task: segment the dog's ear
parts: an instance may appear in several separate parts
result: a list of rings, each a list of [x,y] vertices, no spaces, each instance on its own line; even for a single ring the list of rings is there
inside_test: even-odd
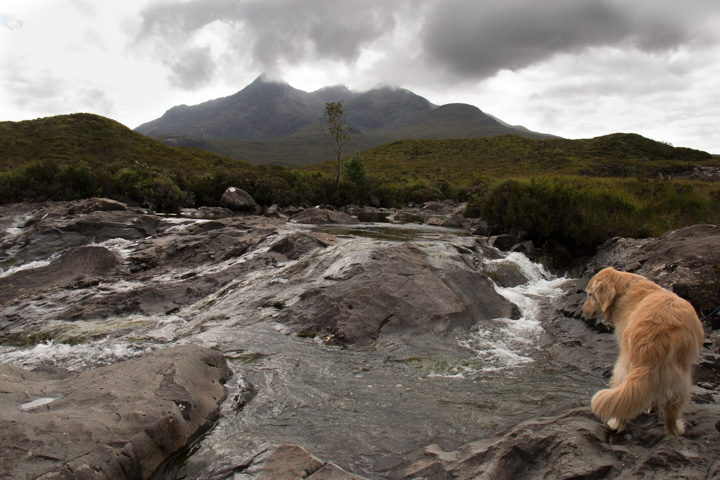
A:
[[[613,302],[616,295],[616,291],[614,286],[614,282],[611,282],[606,279],[595,282],[594,296],[596,296],[597,300],[600,304],[602,311],[605,312],[610,306]]]

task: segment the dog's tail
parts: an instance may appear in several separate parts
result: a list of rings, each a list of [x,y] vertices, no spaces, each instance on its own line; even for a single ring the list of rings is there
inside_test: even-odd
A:
[[[604,423],[614,418],[621,421],[632,419],[641,413],[648,406],[648,402],[653,398],[653,394],[657,386],[658,374],[657,369],[647,366],[635,366],[628,374],[622,382],[614,388],[600,390],[593,397],[591,403],[592,410],[601,418]]]

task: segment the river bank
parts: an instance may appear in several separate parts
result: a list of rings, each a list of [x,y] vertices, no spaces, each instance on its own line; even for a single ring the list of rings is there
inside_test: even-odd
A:
[[[551,479],[569,474],[560,465],[618,476],[629,457],[618,457],[618,448],[640,458],[633,448],[645,448],[649,466],[676,447],[660,438],[645,419],[621,443],[609,444],[605,428],[587,412],[591,394],[607,382],[606,373],[615,358],[614,339],[598,326],[584,323],[576,314],[585,280],[602,263],[633,269],[670,286],[679,285],[691,292],[701,279],[694,272],[712,275],[718,235],[711,227],[661,240],[655,248],[647,241],[616,241],[569,276],[529,260],[520,243],[477,235],[479,226],[463,218],[458,205],[430,205],[403,212],[352,212],[384,217],[367,224],[348,214],[318,209],[267,212],[263,215],[231,216],[217,212],[162,217],[112,202],[95,201],[3,206],[0,221],[0,363],[27,370],[56,369],[69,378],[117,365],[114,375],[123,375],[121,366],[182,344],[220,352],[234,376],[225,381],[225,395],[215,396],[213,409],[192,435],[192,454],[160,466],[154,478],[261,478],[280,468],[308,467],[322,478],[446,478],[461,478],[471,462],[476,476],[494,462],[509,462],[519,432],[551,424],[556,433],[541,434],[569,450],[562,458],[522,449],[518,462]],[[688,416],[697,428],[679,442],[684,456],[671,462],[674,468],[715,469],[706,459],[717,458],[713,416],[718,414],[718,342],[710,324],[694,405],[704,403]],[[11,446],[21,437],[16,435],[1,455],[19,478],[37,466]],[[53,450],[51,439],[41,461],[49,475],[75,460]],[[565,460],[597,455],[597,448],[619,460],[599,462],[597,468]],[[207,403],[175,397],[170,407],[178,419],[190,407]],[[116,449],[132,441],[124,437],[102,446],[86,435],[87,449]],[[593,432],[586,446],[566,443],[579,430]],[[38,407],[51,414],[58,404],[51,402]],[[178,391],[161,382],[161,396]],[[170,459],[177,448],[166,447],[161,458]],[[10,404],[26,405],[30,399],[12,397]],[[87,391],[85,395],[108,395],[107,391]]]

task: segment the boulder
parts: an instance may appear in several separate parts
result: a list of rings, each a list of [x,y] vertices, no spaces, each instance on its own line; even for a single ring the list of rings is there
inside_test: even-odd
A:
[[[276,235],[276,229],[263,227],[248,229],[230,219],[199,223],[177,232],[169,232],[142,241],[127,259],[129,274],[123,278],[142,284],[132,289],[88,294],[56,314],[59,319],[75,320],[107,317],[140,313],[147,315],[168,314],[219,290],[222,286],[235,280],[241,275],[283,260],[282,256],[275,252],[261,253],[247,261],[234,263],[226,268],[217,268],[209,272],[199,273],[194,269],[224,262],[256,248],[267,239]],[[145,282],[146,279],[169,274],[170,278],[164,282]],[[31,324],[33,319],[25,318],[19,324]],[[186,272],[178,276],[177,271]]]
[[[132,270],[148,269],[161,266],[165,269],[194,267],[208,263],[223,260],[241,255],[268,237],[276,234],[276,228],[248,228],[243,224],[230,219],[219,221],[213,221],[193,224],[179,232],[170,232],[141,241],[129,259]]]
[[[234,211],[247,210],[254,209],[257,205],[255,201],[250,194],[243,190],[235,187],[230,187],[222,194],[220,201],[221,206]]]
[[[356,343],[362,345],[373,343],[382,335],[434,333],[438,334],[455,330],[468,330],[479,322],[499,318],[519,318],[517,307],[498,294],[487,277],[477,272],[462,270],[442,273],[434,270],[420,250],[408,244],[374,250],[368,260],[354,265],[341,276],[332,278],[335,282],[326,287],[315,288],[302,293],[298,302],[283,310],[279,320],[297,327],[302,333],[318,333],[341,343]]]
[[[720,260],[716,254],[720,240],[720,227],[713,225],[695,225],[669,232],[659,237],[644,239],[613,238],[599,247],[596,255],[587,260],[586,264],[575,284],[570,288],[560,310],[563,315],[582,320],[595,329],[605,332],[611,331],[600,319],[587,319],[583,317],[581,308],[586,298],[585,289],[588,282],[593,275],[605,267],[611,266],[619,270],[642,275],[688,300],[695,308],[701,319],[720,305]],[[720,315],[717,314],[706,319],[706,325],[716,330],[720,327]]]
[[[302,211],[291,217],[290,216],[290,221],[303,224],[360,224],[361,222],[356,218],[344,213],[321,208],[310,208]]]
[[[219,406],[226,396],[224,384],[232,374],[220,352],[188,345],[155,351],[121,363],[75,374],[55,371],[30,371],[10,365],[0,365],[0,471],[9,478],[82,479],[98,479],[149,478],[161,463],[210,428],[219,416]]]
[[[440,215],[453,216],[457,214],[462,212],[462,206],[458,206],[454,201],[450,200],[446,200],[440,202],[434,201],[426,202],[420,210],[423,212],[433,212],[433,215]]]
[[[307,233],[299,232],[286,236],[271,246],[271,251],[281,253],[289,259],[295,260],[318,248],[323,248],[336,243],[337,239],[331,235],[319,233]]]
[[[718,254],[720,243],[720,227],[716,225],[695,225],[669,232],[657,238],[639,239],[614,238],[602,245],[595,256],[589,261],[583,277],[588,279],[598,271],[611,265],[617,269],[642,275],[688,300],[695,308],[701,319],[720,305],[720,258]],[[720,328],[720,315],[716,315],[705,322],[715,329]]]
[[[517,243],[511,247],[510,252],[517,252],[525,254],[528,258],[532,259],[537,258],[539,252],[538,251],[534,244],[530,239],[526,241]]]
[[[510,251],[512,247],[518,243],[518,239],[516,236],[508,234],[501,234],[490,237],[489,241],[490,245],[502,251]]]

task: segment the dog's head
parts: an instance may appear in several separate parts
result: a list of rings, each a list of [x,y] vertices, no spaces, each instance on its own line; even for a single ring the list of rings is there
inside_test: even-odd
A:
[[[587,295],[587,299],[582,308],[585,316],[589,318],[593,318],[598,316],[607,310],[613,302],[616,296],[616,292],[615,283],[618,273],[613,267],[609,267],[602,270],[593,277],[589,282],[586,289]]]

